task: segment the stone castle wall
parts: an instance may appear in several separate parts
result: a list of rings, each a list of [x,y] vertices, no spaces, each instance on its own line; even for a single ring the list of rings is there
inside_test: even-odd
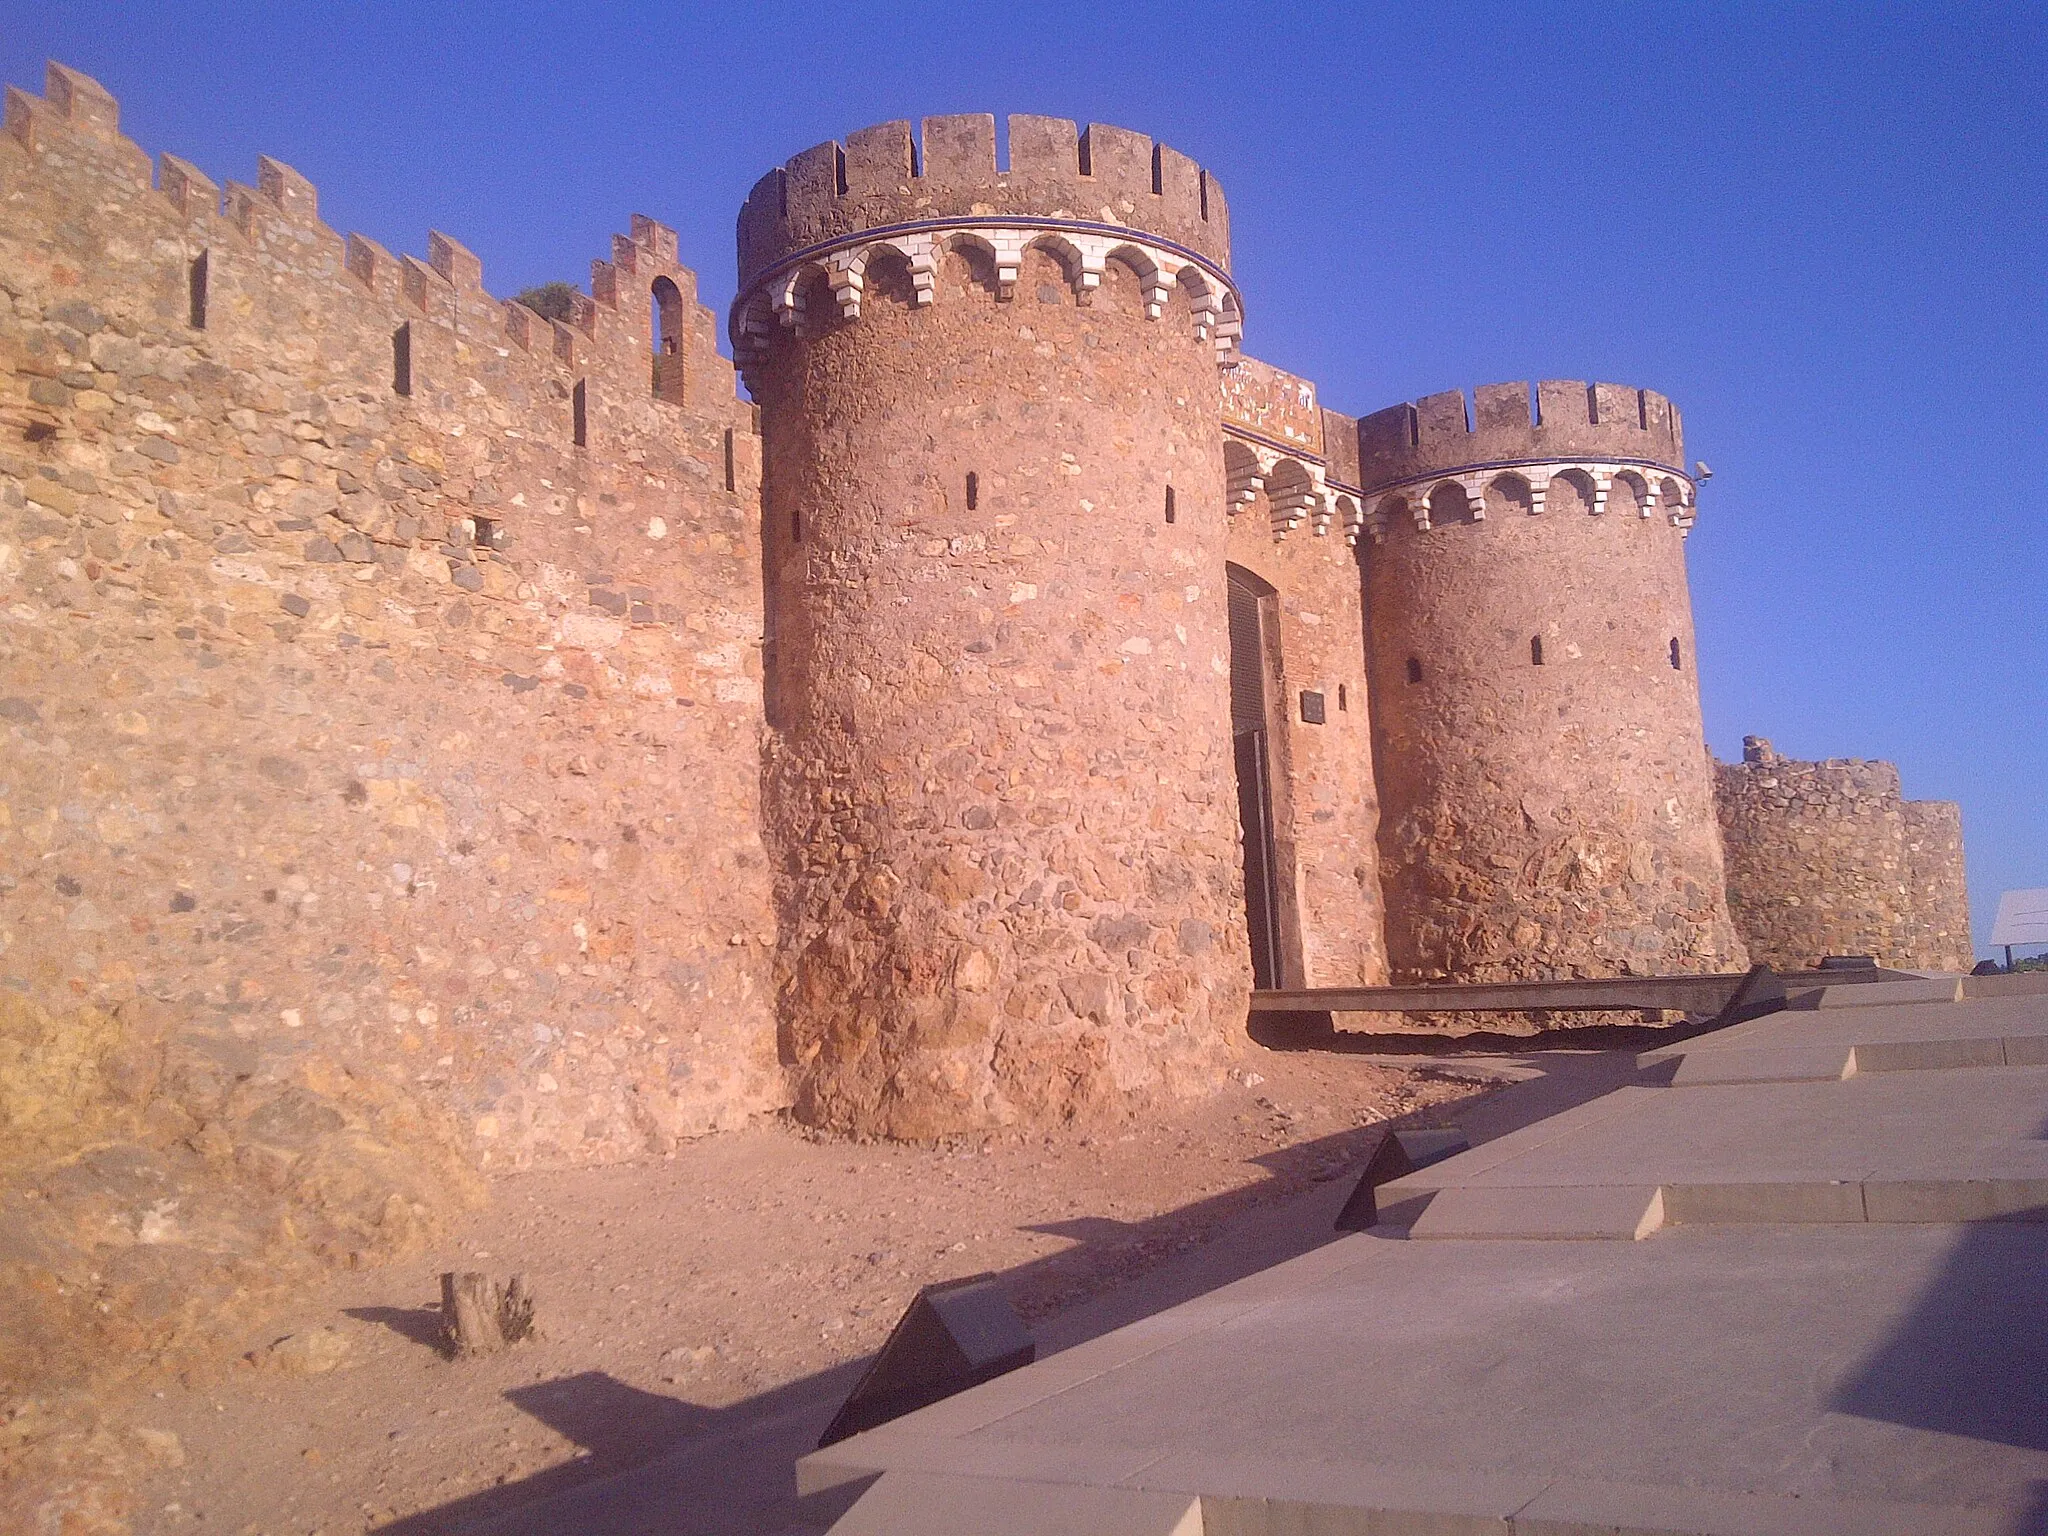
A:
[[[1885,762],[1846,760],[1803,762],[1780,757],[1762,738],[1746,738],[1743,763],[1716,765],[1716,797],[1726,856],[1730,908],[1755,960],[1784,970],[1811,967],[1826,955],[1870,955],[1886,966],[1967,971],[1972,959],[1958,807],[1948,802],[1904,802],[1897,767]]]
[[[1919,968],[1964,972],[1971,970],[1976,958],[1970,920],[1960,805],[1945,801],[1905,801],[1902,828],[1905,844],[1912,916],[1908,932],[1908,951]]]
[[[1722,885],[1756,957],[1786,966],[1866,950],[1894,964],[1968,966],[1968,917],[1956,807],[1902,802],[1889,765],[1756,762],[1720,770],[1717,829],[1699,717],[1681,539],[1694,511],[1677,412],[1654,392],[1556,382],[1454,393],[1355,420],[1319,408],[1311,382],[1232,357],[1240,323],[1221,188],[1186,157],[1124,129],[1015,117],[1002,169],[989,117],[886,124],[804,153],[757,184],[742,215],[734,344],[762,413],[742,403],[669,229],[636,216],[561,323],[489,296],[476,257],[438,233],[419,262],[321,224],[314,187],[276,160],[226,191],[171,155],[152,168],[95,82],[53,64],[43,98],[9,90],[0,157],[0,1393],[170,1359],[317,1256],[350,1265],[421,1247],[448,1208],[483,1198],[476,1170],[633,1157],[782,1106],[833,1129],[909,1137],[1086,1120],[1216,1084],[1246,1031],[1250,948],[1234,766],[1230,586],[1260,592],[1285,984],[1731,969],[1745,960]]]
[[[46,1006],[155,1004],[237,1073],[311,1053],[384,1074],[451,1110],[485,1165],[628,1156],[784,1101],[770,1014],[770,878],[758,835],[758,442],[670,232],[644,220],[615,244],[572,324],[554,325],[486,294],[475,258],[438,234],[422,264],[322,226],[310,184],[269,160],[255,185],[225,192],[172,156],[158,170],[118,130],[115,103],[89,79],[53,66],[46,99],[10,91],[0,151],[0,572],[8,597],[1,637],[0,981]],[[660,283],[673,350],[654,372],[649,311]]]
[[[779,853],[783,1016],[802,1115],[828,1125],[917,1137],[1015,1121],[1057,1122],[1213,1084],[1243,1031],[1248,980],[1229,748],[1223,501],[1214,344],[1201,336],[1186,286],[1171,285],[1151,316],[1152,271],[1112,254],[1089,289],[1069,248],[1050,242],[1020,250],[1010,283],[979,236],[942,236],[925,287],[893,251],[867,261],[856,318],[813,272],[800,276],[793,322],[750,356],[765,445],[763,516],[772,642],[769,838]],[[840,228],[891,215],[858,186],[859,145],[886,139],[908,184],[906,124],[850,138]],[[927,121],[921,191],[938,214],[959,203]],[[830,145],[789,166],[791,220],[810,206],[795,189]],[[1038,200],[1026,185],[999,202],[1027,213]],[[976,188],[994,174],[992,135],[974,172]]]
[[[171,155],[153,169],[94,82],[53,65],[45,98],[10,91],[0,149],[0,376],[0,980],[32,1008],[140,1010],[238,1080],[282,1080],[306,1061],[346,1062],[442,1109],[485,1167],[630,1156],[791,1102],[816,1123],[905,1135],[1077,1117],[1213,1082],[1243,1030],[1248,948],[1231,752],[1226,567],[1271,586],[1278,641],[1271,732],[1292,971],[1305,984],[1728,968],[1744,958],[1728,916],[1699,717],[1681,539],[1694,511],[1677,411],[1655,392],[1556,381],[1434,396],[1357,421],[1319,409],[1310,382],[1231,357],[1239,320],[1222,189],[1193,161],[1126,130],[1014,117],[1005,168],[986,116],[883,125],[801,154],[757,185],[742,214],[735,342],[766,421],[765,450],[667,228],[636,217],[562,323],[490,297],[474,256],[438,233],[420,262],[320,223],[315,188],[278,161],[226,192]],[[1932,895],[1886,930],[1897,953],[1968,959],[1958,825],[1933,805],[1896,808],[1892,862]],[[1781,835],[1783,806],[1753,804],[1758,849]],[[1844,858],[1845,904],[1886,875]]]
[[[1545,383],[1542,425],[1532,427],[1526,384],[1480,390],[1478,424],[1468,429],[1463,395],[1437,396],[1360,422],[1361,474],[1376,530],[1366,554],[1366,608],[1390,963],[1396,980],[1465,980],[1730,970],[1746,963],[1727,911],[1693,658],[1693,632],[1683,553],[1684,501],[1674,488],[1683,454],[1673,411],[1646,391]]]

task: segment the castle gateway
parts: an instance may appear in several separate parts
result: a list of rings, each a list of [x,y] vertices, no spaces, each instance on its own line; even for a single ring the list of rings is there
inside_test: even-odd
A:
[[[1125,129],[1013,116],[1006,168],[985,115],[885,124],[809,150],[760,180],[741,213],[732,348],[756,407],[742,402],[669,228],[637,216],[561,321],[489,295],[472,254],[438,232],[419,261],[321,223],[314,186],[277,160],[240,186],[126,141],[106,90],[55,64],[42,98],[10,90],[0,152],[0,573],[8,593],[0,672],[6,983],[53,1010],[86,1002],[154,1016],[226,1072],[324,1060],[391,1077],[455,1114],[485,1165],[624,1157],[782,1105],[831,1128],[909,1136],[1091,1116],[1215,1084],[1243,1034],[1251,987],[1712,971],[1869,951],[1896,965],[1968,964],[1955,817],[1898,800],[1896,779],[1757,755],[1717,781],[1702,735],[1683,542],[1697,510],[1676,407],[1652,390],[1556,380],[1436,394],[1359,419],[1322,408],[1313,384],[1243,356],[1224,191],[1203,166]]]

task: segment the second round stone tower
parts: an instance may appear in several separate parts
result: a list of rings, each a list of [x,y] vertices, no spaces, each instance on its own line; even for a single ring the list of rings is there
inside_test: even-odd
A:
[[[1366,551],[1367,624],[1390,964],[1396,981],[1501,980],[1732,970],[1747,963],[1727,907],[1709,756],[1704,746],[1683,541],[1696,511],[1677,410],[1657,392],[1573,380],[1451,391],[1377,413],[1360,422],[1361,476],[1372,540]]]
[[[741,215],[734,348],[761,411],[766,599],[767,818],[778,862],[780,1020],[803,1119],[845,1130],[913,1137],[1094,1115],[1138,1098],[1212,1085],[1242,1028],[1249,977],[1232,775],[1217,367],[1238,329],[1225,208],[1218,186],[1184,155],[1122,129],[1012,116],[1006,168],[999,168],[993,118],[962,116],[883,124],[804,152],[757,184]]]

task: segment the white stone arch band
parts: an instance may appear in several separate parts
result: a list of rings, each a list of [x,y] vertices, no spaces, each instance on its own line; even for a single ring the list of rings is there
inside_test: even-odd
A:
[[[1431,530],[1430,502],[1440,487],[1455,487],[1462,495],[1471,521],[1485,520],[1485,490],[1502,476],[1516,476],[1528,486],[1532,514],[1543,514],[1550,484],[1559,477],[1575,473],[1592,484],[1591,513],[1603,514],[1616,481],[1628,480],[1636,491],[1638,514],[1644,520],[1663,513],[1672,525],[1688,533],[1697,517],[1697,488],[1691,477],[1673,466],[1637,459],[1560,458],[1500,461],[1411,477],[1369,491],[1364,522],[1373,543],[1383,543],[1391,517],[1401,513],[1411,518],[1418,532]]]
[[[802,336],[816,317],[806,316],[805,289],[809,278],[820,274],[829,286],[839,319],[859,320],[869,263],[881,252],[891,252],[908,265],[914,308],[933,302],[939,258],[959,242],[980,248],[993,262],[999,299],[1013,297],[1026,250],[1038,245],[1053,251],[1068,268],[1077,301],[1086,305],[1101,285],[1110,259],[1122,260],[1139,274],[1148,318],[1161,319],[1176,285],[1188,292],[1196,340],[1214,344],[1219,365],[1229,364],[1243,329],[1242,300],[1227,274],[1208,259],[1173,242],[1113,225],[1060,219],[972,218],[922,221],[862,230],[791,253],[757,276],[734,302],[729,326],[738,364],[757,363],[777,329]]]

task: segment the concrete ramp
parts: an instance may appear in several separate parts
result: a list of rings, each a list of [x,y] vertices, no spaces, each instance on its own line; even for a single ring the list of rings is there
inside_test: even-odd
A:
[[[1992,995],[1942,1000],[1864,984],[1865,1004],[1783,1012],[1645,1055],[1635,1082],[1376,1187],[1379,1225],[805,1458],[799,1483],[814,1488],[878,1477],[835,1532],[1199,1530],[1206,1536],[1688,1534],[1699,1536],[2010,1536],[2048,1527],[2048,996]]]

